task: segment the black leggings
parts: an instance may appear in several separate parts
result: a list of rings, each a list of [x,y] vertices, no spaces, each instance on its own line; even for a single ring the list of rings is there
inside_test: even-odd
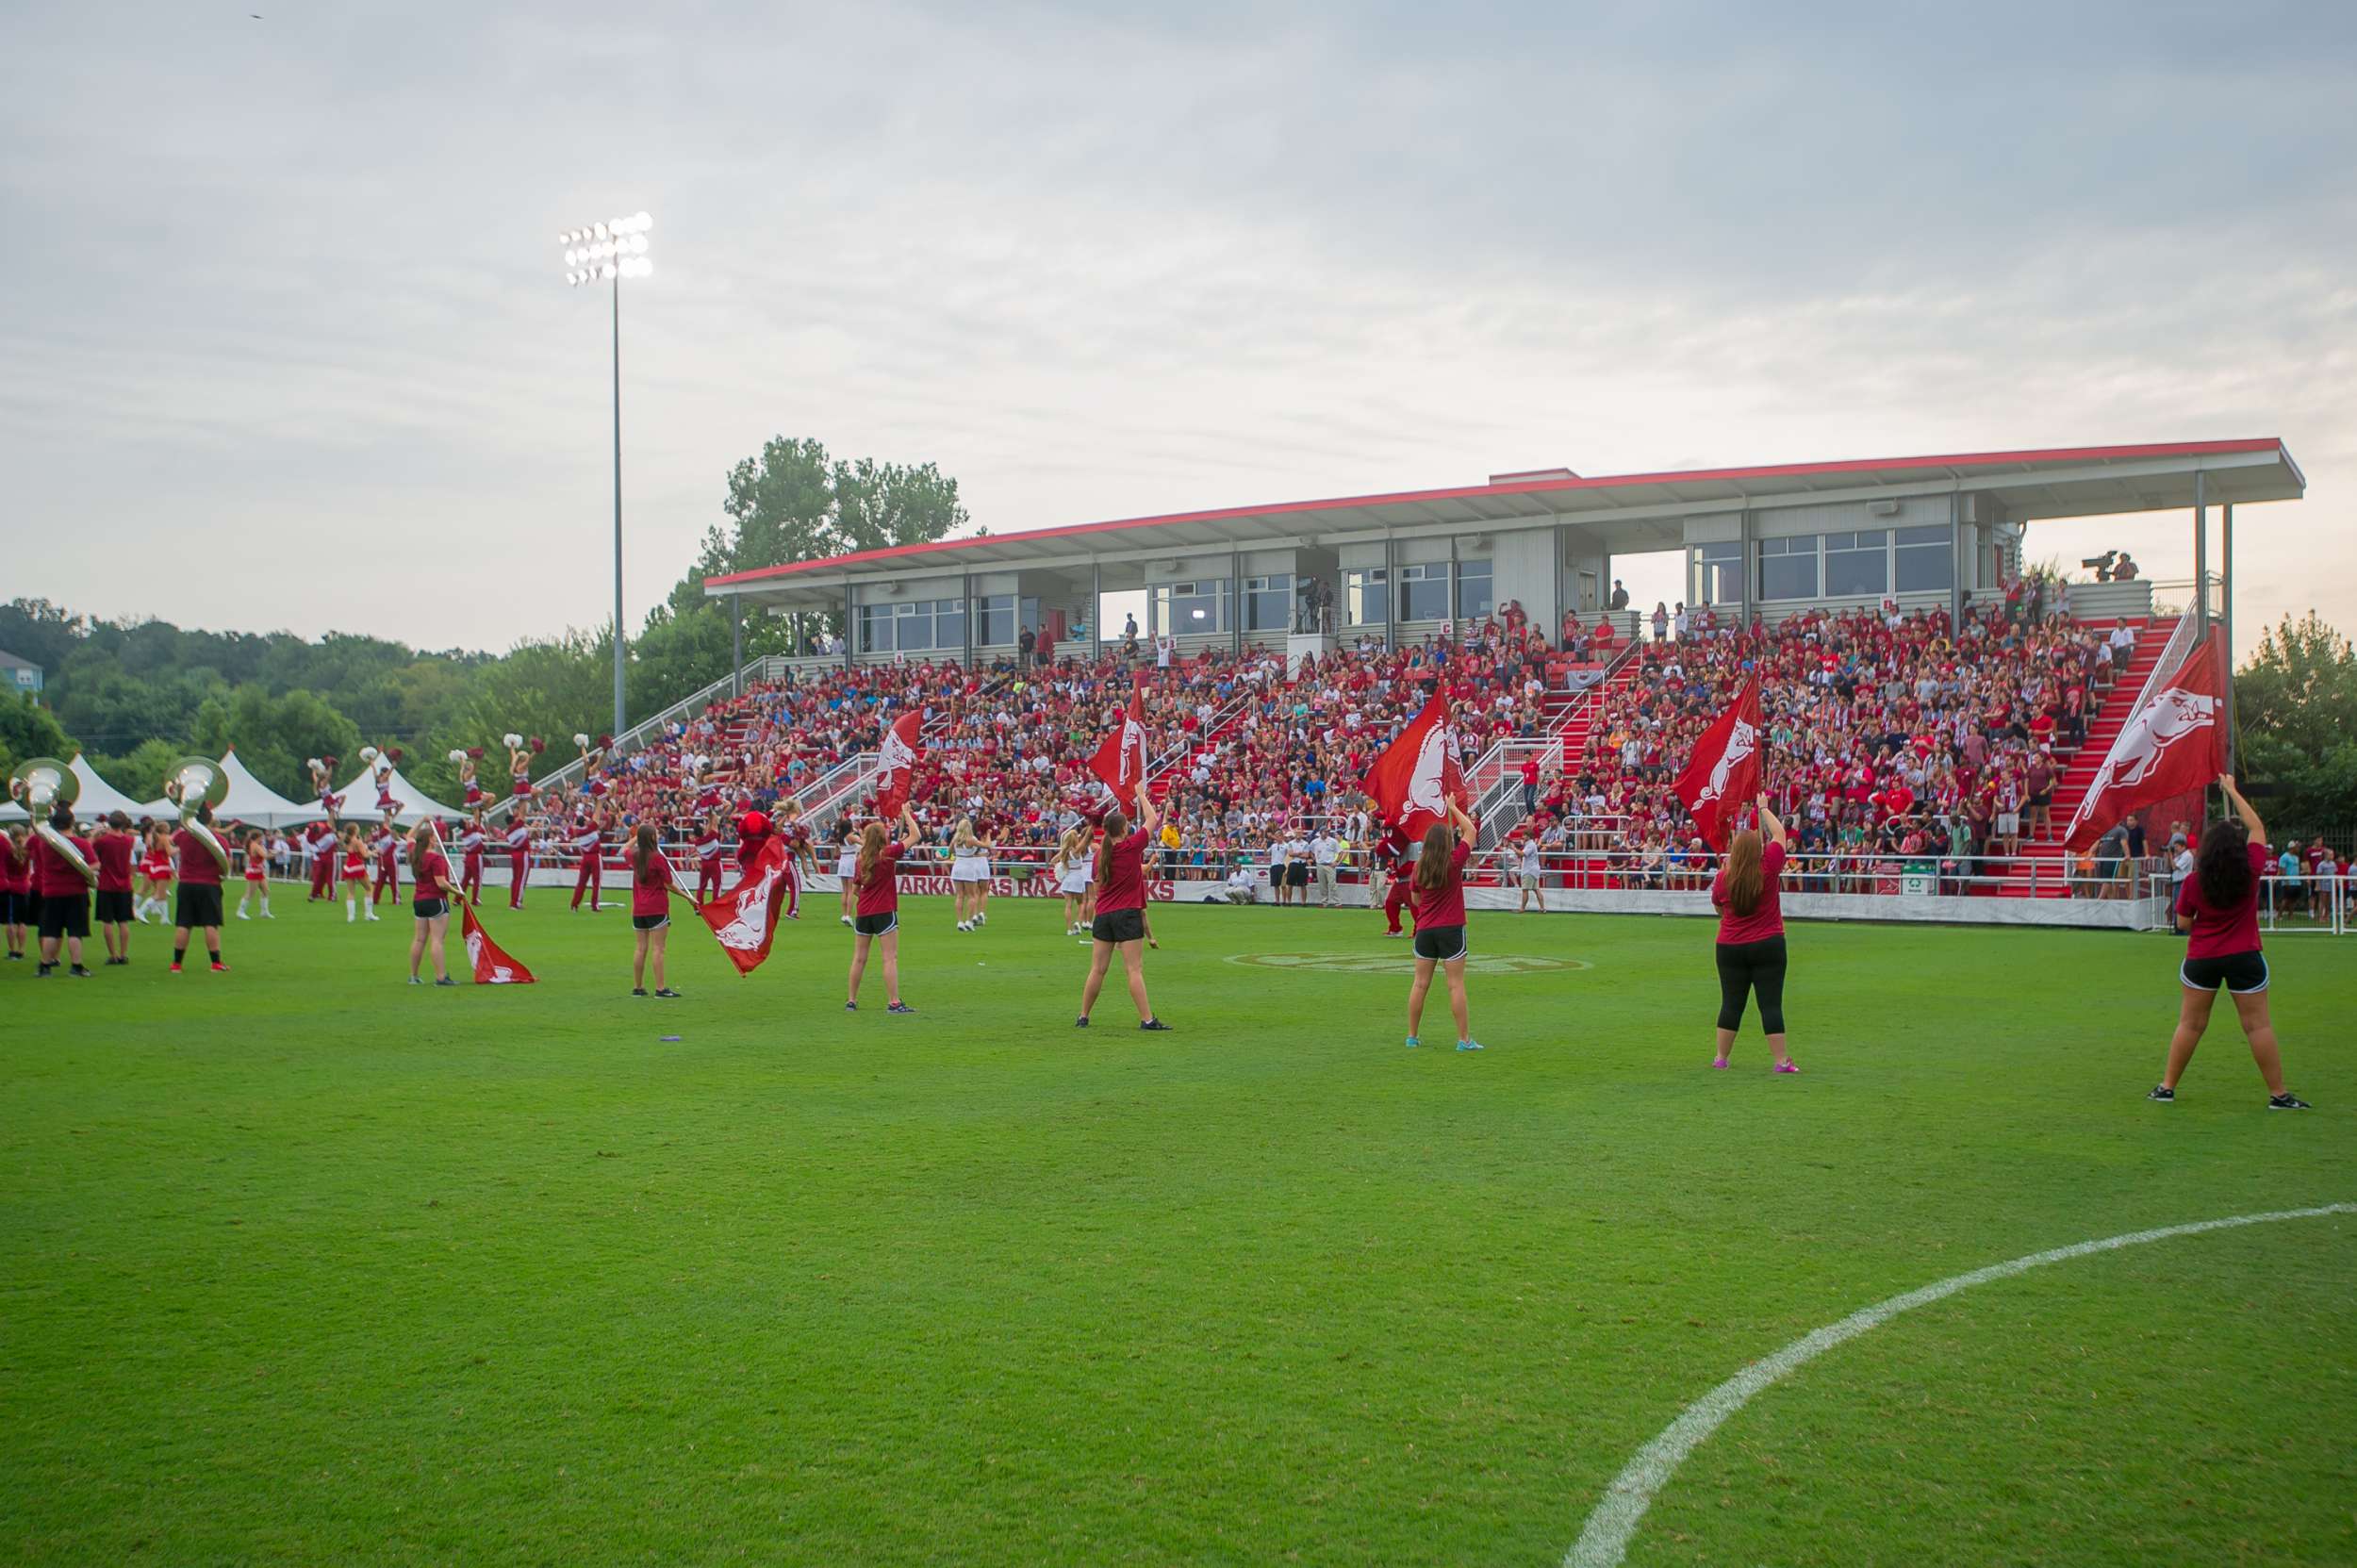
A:
[[[1786,1032],[1782,1001],[1787,965],[1786,938],[1781,934],[1747,944],[1721,944],[1716,946],[1717,965],[1722,997],[1717,1026],[1731,1032],[1739,1030],[1748,993],[1756,992],[1763,1032],[1772,1035]]]

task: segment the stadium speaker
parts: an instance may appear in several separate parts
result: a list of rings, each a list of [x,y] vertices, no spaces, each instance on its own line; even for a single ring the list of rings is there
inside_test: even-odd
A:
[[[1902,503],[1896,499],[1876,500],[1871,504],[1872,515],[1883,517],[1898,516],[1902,509]]]

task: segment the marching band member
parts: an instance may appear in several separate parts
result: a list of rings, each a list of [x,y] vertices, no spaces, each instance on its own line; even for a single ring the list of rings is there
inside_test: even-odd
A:
[[[413,882],[413,934],[409,950],[409,984],[421,985],[420,960],[430,950],[437,976],[434,985],[451,988],[458,983],[448,974],[444,952],[450,903],[455,900],[448,859],[441,847],[435,822],[430,817],[414,827],[409,836],[409,857]]]
[[[462,855],[460,889],[466,902],[480,902],[487,834],[478,806],[476,813],[466,822],[458,841]],[[479,798],[482,792],[475,790],[474,794]]]
[[[370,875],[370,858],[357,823],[344,827],[340,851],[340,873],[348,923],[355,919],[355,905],[368,922],[378,921],[372,902],[364,898]]]
[[[128,925],[133,919],[132,892],[135,854],[139,844],[127,815],[118,810],[103,819],[92,838],[93,859],[99,872],[94,898],[94,914],[107,954],[106,966],[128,965]]]
[[[175,900],[173,972],[180,972],[192,931],[202,930],[213,972],[227,972],[222,954],[221,931],[223,909],[222,880],[224,868],[205,838],[193,830],[198,825],[209,827],[213,817],[210,804],[199,805],[193,824],[185,823],[172,834],[178,885]]]
[[[244,837],[243,885],[235,916],[241,920],[250,919],[246,908],[249,899],[257,900],[262,919],[273,918],[269,907],[268,881],[268,853],[262,834],[257,830],[249,830]]]
[[[21,962],[25,954],[26,924],[38,922],[29,919],[33,869],[27,832],[20,825],[11,825],[0,840],[0,923],[6,927],[7,961]]]
[[[518,808],[504,837],[504,845],[510,859],[512,877],[510,909],[520,910],[523,906],[524,893],[528,878],[531,843],[531,829],[523,812]]]
[[[392,904],[397,908],[402,901],[399,858],[401,839],[389,815],[382,827],[373,834],[371,844],[376,862],[375,880],[369,895],[371,907],[389,890]]]
[[[633,997],[648,997],[644,984],[646,966],[651,954],[656,988],[651,995],[660,999],[677,999],[681,994],[666,983],[665,957],[669,921],[669,899],[675,894],[685,897],[671,864],[659,848],[657,831],[651,823],[641,823],[636,830],[629,858],[633,883],[632,921],[634,939]]]
[[[585,808],[576,818],[569,845],[578,856],[576,884],[569,908],[578,913],[585,889],[588,892],[591,914],[599,913],[602,893],[602,848],[605,832],[604,823]]]
[[[692,850],[698,868],[698,880],[693,901],[700,905],[706,901],[709,896],[717,896],[722,889],[722,851],[724,840],[718,817],[717,813],[706,816]]]
[[[90,978],[92,972],[83,964],[83,944],[89,933],[90,890],[97,876],[95,867],[78,867],[41,834],[32,839],[33,877],[41,901],[37,930],[40,953],[36,978],[46,978],[57,966],[61,942],[66,949],[72,978]],[[47,822],[88,864],[94,849],[90,840],[74,834],[75,820],[71,807],[61,802],[54,806]]]
[[[880,942],[888,1012],[898,1015],[915,1013],[898,996],[897,871],[900,858],[919,841],[919,828],[912,811],[904,801],[900,816],[905,836],[892,843],[882,821],[871,821],[864,827],[854,869],[859,911],[855,920],[855,947],[849,971],[847,1011],[856,1011],[858,995],[872,943]]]
[[[145,884],[140,900],[134,910],[135,917],[144,923],[151,909],[157,923],[167,923],[169,918],[168,896],[173,884],[173,860],[168,833],[162,824],[155,823],[148,828],[140,864],[140,878]]]

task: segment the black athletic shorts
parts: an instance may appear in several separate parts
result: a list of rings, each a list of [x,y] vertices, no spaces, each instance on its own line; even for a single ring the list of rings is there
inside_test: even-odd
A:
[[[633,915],[632,919],[633,928],[637,931],[648,932],[663,929],[668,925],[670,918],[668,913],[658,915]]]
[[[128,889],[98,890],[94,895],[93,918],[102,923],[129,923],[134,919],[132,895]]]
[[[222,926],[223,921],[223,890],[218,884],[191,884],[184,882],[178,885],[175,897],[174,926],[189,929]]]
[[[0,889],[0,924],[16,925],[33,923],[34,917],[30,894]]]
[[[898,930],[898,914],[896,910],[875,915],[856,915],[854,921],[855,934],[873,937],[890,933]]]
[[[1143,940],[1145,933],[1144,909],[1133,907],[1097,914],[1092,923],[1092,936],[1095,941],[1115,944]]]
[[[41,899],[37,925],[38,935],[44,939],[66,937],[87,938],[90,933],[90,900],[87,894],[50,895]]]
[[[1310,881],[1310,868],[1308,864],[1303,862],[1294,862],[1288,867],[1287,875],[1288,885],[1294,887],[1306,887]]]
[[[429,920],[446,916],[448,912],[447,902],[440,899],[417,899],[412,900],[413,916],[420,920]]]
[[[2028,808],[2051,808],[2052,800],[2052,790],[2033,794],[2026,803]]]
[[[1417,928],[1412,938],[1415,957],[1442,962],[1461,959],[1467,956],[1469,950],[1465,927],[1460,924],[1443,927]]]
[[[2253,949],[2217,957],[2184,959],[2181,970],[2181,982],[2186,988],[2213,993],[2222,986],[2232,994],[2252,994],[2268,989],[2269,970],[2262,951]]]

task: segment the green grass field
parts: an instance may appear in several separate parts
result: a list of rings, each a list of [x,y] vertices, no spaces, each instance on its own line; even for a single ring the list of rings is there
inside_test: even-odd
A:
[[[1401,1044],[1404,974],[1232,962],[1237,955],[1332,954],[1405,963],[1368,913],[1163,908],[1147,977],[1173,1034],[1140,1035],[1116,984],[1085,1035],[1070,1028],[1085,957],[1049,903],[1002,899],[983,934],[954,933],[946,901],[910,900],[903,939],[910,1018],[840,1009],[849,934],[819,908],[741,982],[700,928],[676,929],[678,1003],[629,999],[625,919],[567,916],[554,897],[491,928],[543,981],[533,988],[406,989],[407,920],[351,929],[292,893],[275,923],[230,925],[231,976],[165,974],[163,933],[140,930],[133,967],[74,982],[7,965],[0,1138],[0,1556],[73,1563],[1558,1563],[1612,1477],[1685,1406],[1754,1360],[1882,1297],[2047,1247],[2186,1221],[2357,1199],[2357,949],[2315,936],[2270,948],[2289,1082],[2320,1109],[2272,1114],[2238,1033],[2222,1015],[2172,1108],[2145,1101],[2176,1011],[2175,942],[2114,933],[1796,925],[1788,1010],[1803,1077],[1775,1079],[1748,1032],[1729,1074],[1706,1070],[1716,994],[1705,924],[1671,919],[1475,916],[1475,951],[1589,965],[1473,977],[1477,1055]],[[1987,1284],[1895,1319],[1759,1395],[1673,1477],[1633,1537],[1630,1563],[2351,1563],[2357,1541],[2357,1214],[2166,1240]]]

